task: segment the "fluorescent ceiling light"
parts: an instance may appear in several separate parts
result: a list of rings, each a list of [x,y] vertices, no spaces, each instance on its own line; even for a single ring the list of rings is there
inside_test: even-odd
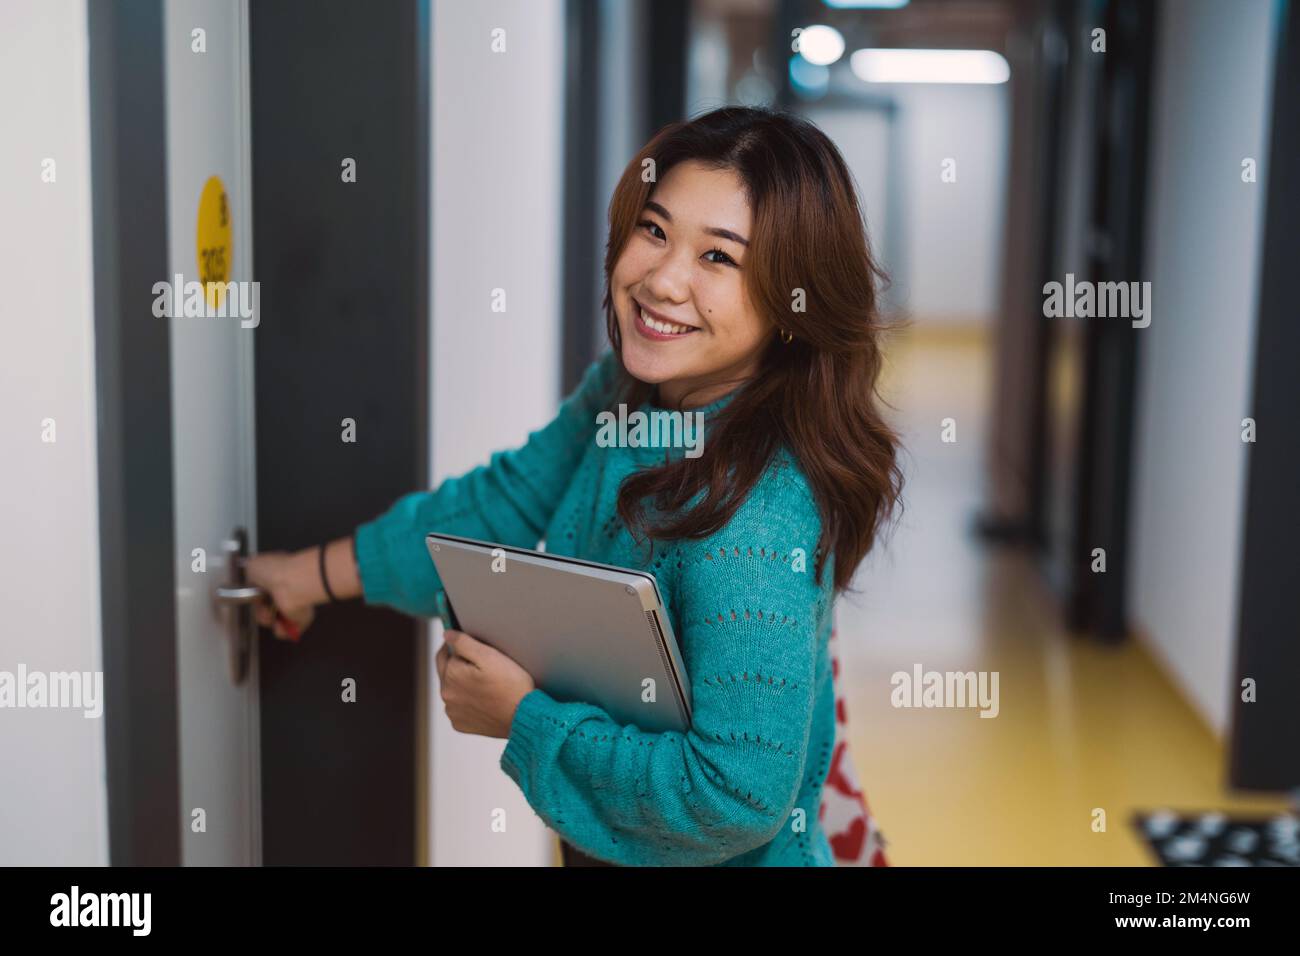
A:
[[[823,0],[826,6],[838,9],[896,9],[906,6],[910,0]]]
[[[839,60],[845,50],[845,42],[840,32],[832,27],[824,25],[815,25],[802,29],[797,38],[800,55],[810,63],[819,66],[827,66]]]
[[[860,80],[872,83],[918,83],[993,84],[1004,83],[1009,79],[1010,71],[1006,60],[998,53],[986,50],[871,49],[854,50],[850,58],[851,69]]]

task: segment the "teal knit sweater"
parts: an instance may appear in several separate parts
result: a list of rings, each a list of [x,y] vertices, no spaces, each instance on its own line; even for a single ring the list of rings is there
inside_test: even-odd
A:
[[[828,645],[831,623],[833,564],[829,559],[819,586],[813,573],[821,522],[805,474],[787,451],[776,459],[725,528],[705,539],[655,543],[653,555],[635,542],[616,514],[616,492],[628,474],[685,451],[650,447],[602,447],[596,443],[597,413],[612,406],[618,360],[609,351],[592,365],[552,422],[530,435],[523,447],[493,454],[489,462],[428,492],[404,495],[384,515],[357,528],[355,544],[365,601],[428,617],[439,613],[441,585],[422,538],[430,530],[531,549],[544,539],[546,551],[654,573],[682,652],[694,704],[690,731],[651,733],[613,721],[603,709],[581,701],[560,702],[537,688],[520,701],[500,763],[541,819],[568,842],[592,857],[623,865],[830,866],[834,859],[817,815],[834,745],[834,699]],[[731,400],[731,395],[703,409],[706,443],[710,417]]]

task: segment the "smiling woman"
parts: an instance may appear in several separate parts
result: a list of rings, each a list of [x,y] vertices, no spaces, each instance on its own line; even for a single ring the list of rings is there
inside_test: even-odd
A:
[[[631,865],[830,866],[835,859],[822,821],[823,791],[836,772],[836,706],[830,645],[834,602],[894,508],[902,479],[895,461],[896,437],[878,413],[875,385],[880,366],[877,279],[852,181],[836,149],[816,127],[801,118],[773,111],[728,108],[664,128],[628,165],[611,202],[604,305],[612,351],[593,363],[551,423],[469,473],[404,497],[355,533],[355,558],[339,543],[318,561],[256,558],[249,571],[274,594],[320,596],[317,567],[332,591],[417,614],[437,614],[442,585],[423,545],[429,530],[529,549],[543,539],[551,553],[653,573],[680,644],[694,705],[687,732],[648,733],[584,701],[552,697],[516,663],[473,635],[451,631],[436,660],[446,716],[457,730],[506,739],[500,763],[541,819],[561,836],[568,861]],[[653,443],[607,440],[613,410],[624,416],[687,412],[704,427],[700,442]],[[657,183],[640,178],[646,167],[658,170]]]
[[[897,503],[902,478],[894,460],[897,438],[878,412],[876,386],[881,360],[877,290],[883,275],[875,264],[853,181],[837,148],[812,122],[772,109],[725,108],[663,129],[629,162],[611,200],[605,305],[608,334],[623,364],[622,393],[631,408],[653,396],[665,407],[682,409],[737,394],[702,458],[655,469],[631,478],[619,494],[619,513],[631,528],[645,528],[642,503],[649,496],[669,515],[658,531],[671,537],[693,536],[722,527],[783,446],[807,472],[824,521],[818,550],[838,557],[837,589],[843,589]],[[663,322],[691,328],[677,335]],[[688,510],[687,503],[707,491],[702,501]],[[653,170],[659,180],[642,178],[644,169]]]
[[[687,160],[668,171],[641,215],[618,260],[610,283],[618,314],[624,318],[620,331],[623,363],[629,374],[641,381],[660,385],[660,400],[676,408],[689,396],[697,404],[706,404],[753,375],[772,323],[757,312],[747,295],[743,273],[744,258],[753,219],[742,179],[732,170]],[[672,341],[673,349],[658,345]]]

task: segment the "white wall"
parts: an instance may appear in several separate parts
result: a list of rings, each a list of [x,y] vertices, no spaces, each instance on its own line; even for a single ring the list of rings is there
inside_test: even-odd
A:
[[[1225,4],[1212,0],[1180,0],[1161,4],[1148,204],[1147,278],[1152,282],[1152,325],[1142,331],[1131,578],[1134,617],[1158,657],[1210,727],[1221,736],[1227,730],[1238,607],[1244,483],[1250,446],[1240,440],[1240,420],[1250,414],[1257,301],[1275,38],[1274,3],[1262,0]],[[1262,422],[1260,441],[1295,441],[1289,422]],[[1242,183],[1240,163],[1245,156],[1259,161],[1259,182]]]
[[[908,207],[910,194],[902,181],[890,177],[891,122],[883,110],[820,109],[813,105],[804,108],[803,113],[833,141],[843,156],[855,180],[867,225],[872,254],[881,266],[891,273],[892,284],[887,302],[905,304],[898,296],[905,283],[905,258],[891,255],[891,244],[896,237],[889,235],[890,220],[886,213],[890,201],[897,203],[900,211]],[[899,232],[905,234],[907,226],[902,227]]]
[[[899,108],[892,127],[882,112],[804,107],[804,112],[836,142],[855,176],[865,207],[873,250],[893,279],[888,301],[896,302],[919,323],[957,324],[990,320],[998,307],[1008,155],[1008,89],[1007,85],[906,84],[870,84],[872,95],[893,98]],[[891,200],[897,204],[897,237],[887,233],[886,208]],[[956,160],[956,182],[941,181],[942,162],[949,158]],[[890,165],[890,135],[896,136],[896,165]]]
[[[0,358],[5,548],[0,549],[0,671],[101,671],[93,302],[87,22],[85,0],[8,0],[0,6],[0,122],[4,130],[0,161],[0,278],[4,290]],[[103,717],[87,720],[79,709],[0,709],[0,865],[102,865],[108,863],[108,846]],[[55,443],[42,442],[42,419],[55,419]],[[42,161],[55,159],[55,182],[41,182]]]
[[[544,425],[558,410],[561,311],[563,74],[565,46],[563,4],[558,0],[502,0],[490,4],[443,2],[433,4],[432,28],[431,341],[431,466],[434,484],[486,461],[492,451],[521,444],[530,430]],[[431,696],[430,862],[436,865],[512,865],[550,863],[555,843],[512,781],[498,768],[505,741],[461,734],[452,729],[440,704],[435,663],[430,653],[427,680]],[[494,288],[506,289],[508,312],[492,313],[489,298]],[[506,30],[506,53],[492,53],[489,32],[498,26]],[[490,827],[493,808],[506,810],[507,832],[494,834]]]
[[[880,85],[879,91],[896,97],[900,105],[899,119],[906,200],[903,209],[903,255],[906,265],[897,294],[918,322],[934,321],[956,323],[991,319],[998,307],[1008,154],[1008,85],[913,84],[900,86]],[[956,161],[956,182],[941,181],[941,164],[950,157]]]

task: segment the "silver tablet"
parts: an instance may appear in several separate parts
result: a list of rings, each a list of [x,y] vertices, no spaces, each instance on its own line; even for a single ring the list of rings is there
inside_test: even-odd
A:
[[[685,731],[690,727],[691,701],[685,667],[653,574],[514,547],[439,534],[428,534],[425,541],[445,590],[448,623],[508,655],[530,673],[539,688],[562,702],[586,702],[601,707],[617,722],[651,732]]]

